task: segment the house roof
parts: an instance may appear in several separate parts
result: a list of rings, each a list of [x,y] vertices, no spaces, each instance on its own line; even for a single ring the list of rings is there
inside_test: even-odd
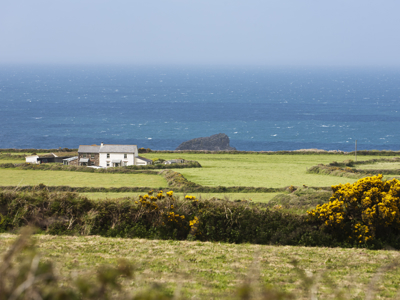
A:
[[[103,147],[100,147],[99,153],[132,153],[137,152],[137,146],[135,145],[103,145]]]
[[[80,144],[78,151],[80,153],[99,153],[100,146],[81,145]]]
[[[151,162],[153,161],[150,159],[145,158],[140,156],[137,157],[137,158],[144,161]]]
[[[133,153],[137,152],[137,146],[135,145],[120,145],[104,144],[103,146],[99,146],[95,145],[94,146],[86,145],[80,145],[78,151],[80,153]]]

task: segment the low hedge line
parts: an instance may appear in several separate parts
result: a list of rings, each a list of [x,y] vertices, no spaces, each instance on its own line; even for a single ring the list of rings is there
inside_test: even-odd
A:
[[[9,153],[0,153],[0,159],[3,160],[25,160],[25,155],[16,155],[18,154],[13,155]]]
[[[158,172],[145,172],[148,170],[157,170],[181,168],[201,168],[200,163],[193,161],[193,162],[181,164],[163,165],[155,165],[135,166],[131,166],[111,168],[92,168],[84,166],[65,165],[58,163],[35,164],[21,163],[17,164],[11,163],[0,164],[0,168],[14,168],[24,170],[42,170],[65,171],[87,172],[92,173],[117,173],[121,174],[132,173],[139,173],[158,174]]]
[[[98,235],[108,237],[192,240],[220,242],[291,245],[341,247],[361,247],[378,248],[388,243],[393,247],[398,248],[398,243],[388,241],[383,237],[374,243],[358,245],[349,244],[342,241],[340,235],[327,232],[318,224],[310,222],[308,217],[296,215],[275,211],[246,202],[232,202],[224,200],[205,200],[200,201],[193,197],[187,197],[183,200],[176,200],[172,195],[168,196],[162,193],[140,197],[140,201],[93,201],[74,193],[52,193],[46,189],[29,193],[10,191],[0,192],[0,210],[2,217],[0,232],[12,232],[25,225],[33,225],[41,229],[45,233],[57,235]]]
[[[140,192],[145,192],[155,188],[153,187],[108,187],[110,188],[102,187],[82,187],[60,186],[48,186],[41,184],[37,186],[0,186],[0,191],[12,190],[15,191],[21,191],[34,192],[40,190],[45,189],[51,192],[66,192],[89,193],[93,193],[97,192],[106,193],[117,193]],[[159,187],[155,189],[163,190],[167,187]]]
[[[41,149],[29,148],[25,149],[7,148],[3,148],[5,149],[0,149],[0,152],[17,153],[21,153],[19,152],[26,153],[48,153],[67,152],[76,152],[78,151],[77,147],[76,149],[63,148],[53,149]]]
[[[337,176],[342,177],[357,178],[355,179],[361,178],[367,175],[376,175],[380,174],[385,175],[400,175],[400,169],[356,169],[355,166],[360,165],[365,165],[377,163],[382,162],[400,162],[400,157],[389,158],[374,159],[363,161],[358,161],[348,160],[341,162],[333,162],[325,165],[321,164],[312,167],[307,170],[307,174],[308,173]]]
[[[184,186],[180,188],[169,186],[169,188],[173,188],[175,192],[192,193],[265,193],[286,192],[288,188],[274,188],[252,187],[243,187],[239,186],[229,187],[220,186],[214,187],[201,186],[192,188],[186,187]],[[49,191],[54,192],[67,192],[90,193],[94,192],[111,193],[141,192],[145,192],[152,189],[156,189],[160,190],[167,189],[167,187],[112,187],[108,188],[104,187],[82,187],[60,186],[52,186],[38,185],[42,187],[46,187]],[[30,191],[38,190],[38,186],[0,186],[0,190]]]

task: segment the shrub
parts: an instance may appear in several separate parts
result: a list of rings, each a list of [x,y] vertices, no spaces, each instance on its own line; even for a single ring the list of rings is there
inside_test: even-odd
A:
[[[334,234],[344,241],[353,244],[379,243],[380,240],[387,240],[398,239],[400,232],[400,181],[396,179],[388,180],[382,180],[382,175],[378,175],[361,179],[356,182],[357,183],[332,186],[333,194],[328,203],[322,205],[318,205],[315,209],[308,212],[310,220],[320,224],[322,228]]]

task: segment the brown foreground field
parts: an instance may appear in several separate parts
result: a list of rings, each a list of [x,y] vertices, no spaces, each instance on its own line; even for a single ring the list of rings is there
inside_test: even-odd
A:
[[[86,237],[38,235],[34,237],[44,260],[54,261],[57,272],[64,282],[82,276],[89,278],[94,276],[96,268],[105,264],[116,264],[122,257],[135,265],[135,278],[122,283],[124,288],[135,294],[157,284],[161,284],[170,294],[174,294],[177,299],[231,299],[237,296],[236,290],[246,282],[253,286],[255,292],[260,285],[265,285],[293,294],[295,299],[327,299],[399,299],[400,273],[397,264],[400,258],[399,252],[386,250],[376,251],[362,249],[316,248],[281,246],[267,246],[244,244],[231,244],[200,242],[107,238],[93,236]],[[3,254],[17,237],[11,234],[0,234],[0,250]]]

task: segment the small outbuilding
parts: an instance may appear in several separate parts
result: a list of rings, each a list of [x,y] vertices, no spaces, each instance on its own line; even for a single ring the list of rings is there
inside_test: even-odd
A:
[[[78,156],[76,156],[72,157],[63,159],[63,165],[72,165],[77,166],[78,164]]]
[[[145,158],[140,156],[137,156],[136,159],[136,164],[139,165],[149,165],[153,164],[153,161],[150,159]]]

